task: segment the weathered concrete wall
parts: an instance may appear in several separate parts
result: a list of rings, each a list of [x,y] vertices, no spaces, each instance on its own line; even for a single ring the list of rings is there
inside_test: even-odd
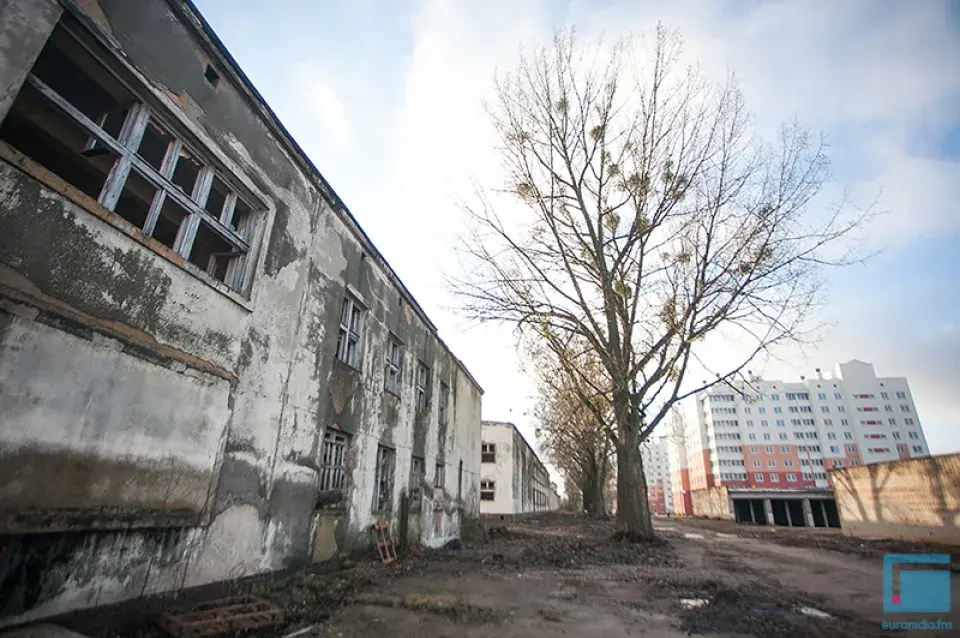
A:
[[[481,463],[481,479],[495,480],[495,501],[480,501],[480,511],[482,515],[509,516],[526,514],[559,508],[559,498],[552,491],[549,472],[513,423],[484,421],[482,431],[483,443],[494,443],[496,447],[496,463]]]
[[[691,499],[693,515],[721,519],[733,519],[730,500],[727,489],[722,486],[718,486],[704,489],[694,490],[691,493]]]
[[[137,356],[122,342],[67,323],[60,318],[26,306],[0,302],[0,385],[3,389],[0,422],[0,534],[116,527],[155,527],[202,524],[215,485],[213,478],[228,413],[229,383],[225,379],[186,367],[177,370]],[[7,313],[5,305],[27,317]]]
[[[480,390],[330,188],[296,148],[182,0],[84,0],[91,19],[81,21],[109,47],[120,47],[113,62],[194,151],[238,181],[236,185],[258,208],[248,284],[240,294],[232,292],[40,166],[0,142],[0,490],[0,546],[0,625],[151,593],[293,566],[370,546],[369,525],[375,517],[398,525],[400,496],[408,487],[412,455],[424,457],[428,483],[421,512],[420,541],[437,545],[458,534],[461,519],[479,516]],[[315,511],[322,436],[333,425],[350,436],[348,479],[340,510]],[[347,290],[366,307],[361,362],[356,371],[335,359],[341,303]],[[376,454],[379,443],[397,451],[392,512],[373,512]],[[404,382],[400,398],[384,392],[385,347],[390,331],[405,343]],[[415,414],[413,379],[418,358],[431,368],[429,410]],[[6,57],[3,77],[23,77],[32,63],[30,56]],[[448,424],[438,423],[439,384],[450,387]],[[445,465],[444,488],[432,491],[435,464]],[[203,78],[208,63],[222,75],[216,88]]]
[[[927,540],[960,545],[960,453],[920,459],[898,461],[831,470],[829,474],[832,482],[844,533],[867,538],[895,538]]]
[[[0,123],[14,100],[23,82],[27,72],[33,65],[62,12],[60,4],[55,0],[37,0],[29,2],[5,2],[0,5],[0,60],[4,61],[0,65]]]
[[[494,481],[494,499],[490,501],[480,501],[480,511],[482,515],[513,515],[519,512],[519,504],[514,494],[520,490],[514,485],[515,475],[513,459],[515,438],[513,425],[508,423],[490,422],[482,422],[482,443],[491,443],[495,445],[495,462],[480,463],[481,474],[480,480]]]

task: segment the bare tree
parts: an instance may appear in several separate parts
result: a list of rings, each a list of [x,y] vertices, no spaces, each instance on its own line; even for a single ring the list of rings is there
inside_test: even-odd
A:
[[[650,38],[626,40],[609,49],[580,46],[572,32],[556,34],[552,45],[522,56],[519,67],[495,80],[496,95],[488,108],[500,140],[498,150],[506,176],[506,190],[478,190],[476,203],[465,206],[473,221],[464,239],[465,276],[453,282],[470,317],[508,322],[553,350],[569,374],[577,375],[584,361],[600,361],[606,380],[593,391],[606,392],[613,418],[594,408],[596,418],[607,427],[617,451],[617,521],[622,530],[640,539],[654,536],[644,486],[639,444],[682,397],[735,376],[759,353],[781,344],[808,339],[825,268],[856,261],[854,238],[869,214],[844,205],[828,208],[810,205],[829,175],[824,146],[794,122],[783,127],[775,143],[763,144],[732,76],[718,84],[684,62],[681,38],[661,26]],[[705,384],[684,383],[690,367],[698,365],[697,344],[717,335],[734,336],[745,344],[743,355]]]
[[[579,492],[582,509],[592,515],[606,515],[604,495],[612,474],[614,447],[607,427],[597,419],[596,410],[610,415],[609,391],[597,392],[592,385],[601,386],[605,381],[605,372],[597,360],[585,362],[577,374],[569,374],[551,349],[537,349],[535,344],[530,353],[536,372],[540,398],[534,412],[539,424],[537,435],[540,445],[566,481],[568,493],[571,488]],[[590,379],[590,385],[585,384],[584,379]]]

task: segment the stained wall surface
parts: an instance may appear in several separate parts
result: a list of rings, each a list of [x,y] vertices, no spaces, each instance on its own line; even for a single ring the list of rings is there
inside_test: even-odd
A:
[[[829,474],[833,488],[844,532],[851,535],[868,538],[896,538],[924,540],[960,545],[960,454],[920,458],[831,470]]]
[[[305,564],[370,547],[370,523],[384,520],[407,534],[406,542],[438,545],[459,535],[461,520],[479,517],[480,388],[321,175],[291,139],[198,13],[187,0],[20,1],[0,5],[0,494],[0,626],[158,592]],[[231,286],[190,259],[104,204],[104,193],[88,192],[25,142],[14,105],[29,98],[47,118],[60,113],[27,78],[52,41],[68,36],[87,50],[147,108],[154,120],[250,207],[244,275]],[[346,478],[337,503],[318,505],[328,430],[347,440]],[[344,298],[354,302],[363,314],[356,359],[351,366],[337,358]],[[385,390],[385,364],[390,338],[402,344],[402,381],[394,394]],[[386,498],[377,503],[378,450],[392,452]],[[93,142],[84,151],[92,163],[109,156]],[[426,368],[419,410],[415,382],[420,365]]]

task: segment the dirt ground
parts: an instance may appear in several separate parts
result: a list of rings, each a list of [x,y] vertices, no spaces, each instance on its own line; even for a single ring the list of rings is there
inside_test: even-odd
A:
[[[860,542],[829,530],[772,530],[720,521],[658,519],[655,523],[661,541],[643,545],[615,539],[613,523],[563,514],[550,514],[488,529],[489,540],[485,544],[403,557],[394,566],[365,561],[339,572],[320,574],[308,570],[257,586],[252,592],[286,608],[286,625],[254,636],[392,637],[533,637],[576,636],[612,638],[620,636],[877,636],[890,634],[880,628],[883,621],[906,619],[882,614],[882,552],[923,551],[927,547],[910,544]],[[960,576],[954,571],[952,585],[954,610],[959,610]],[[146,628],[138,636],[162,635]]]

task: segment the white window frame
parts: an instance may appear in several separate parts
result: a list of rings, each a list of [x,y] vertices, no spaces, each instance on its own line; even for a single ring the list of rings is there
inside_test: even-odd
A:
[[[447,425],[449,417],[448,411],[449,405],[449,387],[446,383],[441,381],[440,385],[438,401],[438,421],[439,425]]]
[[[346,434],[337,430],[327,428],[325,432],[321,452],[319,491],[336,490],[344,490],[346,482],[349,457],[350,437]]]
[[[496,463],[496,443],[490,443],[482,442],[481,447],[481,463]]]
[[[91,51],[91,56],[104,72],[114,77],[136,100],[128,110],[119,135],[115,138],[34,74],[29,74],[25,81],[55,107],[83,129],[91,138],[87,146],[102,145],[115,157],[114,162],[97,199],[104,208],[113,212],[133,169],[156,190],[144,224],[140,229],[145,236],[151,237],[167,197],[176,202],[187,214],[181,223],[172,250],[185,260],[189,259],[201,221],[217,236],[231,246],[231,255],[237,251],[230,261],[222,283],[238,294],[246,289],[249,273],[247,266],[252,249],[251,240],[255,235],[257,207],[247,205],[251,216],[241,231],[234,228],[233,221],[238,195],[225,171],[216,169],[205,157],[183,142],[168,124],[169,116],[148,106],[135,89],[115,75],[109,63]],[[138,155],[140,143],[152,118],[171,137],[159,170]],[[172,181],[176,165],[184,150],[203,164],[191,193],[186,193]],[[212,215],[204,208],[216,175],[229,192],[219,216]],[[208,264],[204,274],[217,281],[213,276],[214,264]],[[66,27],[66,34],[83,46],[82,40]]]
[[[386,446],[378,445],[375,472],[374,511],[392,511],[393,503],[393,492],[395,477],[396,451]]]
[[[495,501],[495,481],[486,479],[480,480],[480,501]],[[488,494],[490,498],[483,498]]]
[[[402,391],[404,352],[403,343],[392,335],[388,338],[385,365],[385,390],[400,397]],[[343,326],[341,321],[341,331]]]
[[[429,407],[429,396],[430,368],[423,362],[418,360],[416,369],[415,388],[415,408],[418,413],[427,411]]]
[[[339,326],[336,358],[349,366],[359,370],[361,357],[362,343],[365,313],[363,306],[348,293],[344,297]]]

